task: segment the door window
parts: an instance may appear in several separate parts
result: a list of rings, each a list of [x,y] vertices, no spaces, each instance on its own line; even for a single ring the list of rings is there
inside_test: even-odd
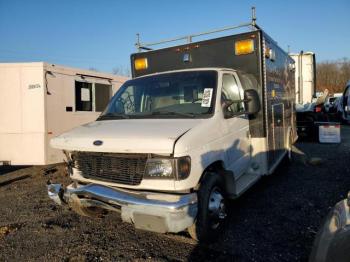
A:
[[[243,102],[238,100],[243,100],[244,96],[244,92],[243,89],[239,86],[236,80],[233,75],[229,74],[224,74],[223,77],[223,83],[221,95],[221,102],[223,103],[226,101],[233,101],[232,105],[227,108],[227,111],[234,113],[244,112],[245,111]]]

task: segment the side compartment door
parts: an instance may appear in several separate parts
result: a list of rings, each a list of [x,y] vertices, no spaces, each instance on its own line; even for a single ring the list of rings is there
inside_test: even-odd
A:
[[[285,120],[284,113],[284,105],[283,103],[280,103],[272,105],[272,127],[273,147],[274,159],[277,159],[282,156],[285,151],[285,133],[284,118]]]
[[[251,141],[250,137],[248,116],[244,112],[245,110],[243,102],[237,102],[237,100],[242,100],[244,97],[244,93],[237,76],[231,73],[224,73],[222,77],[221,104],[224,105],[228,100],[236,101],[226,109],[223,109],[224,113],[223,126],[223,138],[225,146],[225,160],[226,168],[233,171],[236,180],[248,170],[251,158]]]

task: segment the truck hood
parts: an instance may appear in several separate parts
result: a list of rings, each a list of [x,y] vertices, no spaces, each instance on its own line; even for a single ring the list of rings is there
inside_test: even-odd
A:
[[[173,153],[174,142],[182,135],[196,125],[203,121],[202,119],[124,119],[122,120],[116,120],[96,121],[76,128],[51,139],[50,143],[52,147],[65,150],[74,151],[108,152],[119,153],[142,153],[169,154]]]

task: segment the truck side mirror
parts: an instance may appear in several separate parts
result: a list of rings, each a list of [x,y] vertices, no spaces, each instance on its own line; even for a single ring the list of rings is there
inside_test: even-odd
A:
[[[256,90],[252,89],[248,89],[244,91],[244,101],[246,113],[249,115],[255,114],[259,112],[261,107],[259,96]]]

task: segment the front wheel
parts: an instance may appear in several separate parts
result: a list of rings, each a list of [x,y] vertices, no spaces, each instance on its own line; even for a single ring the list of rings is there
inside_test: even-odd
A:
[[[214,240],[222,231],[224,227],[225,223],[227,219],[227,201],[225,198],[224,186],[224,182],[222,178],[219,174],[209,172],[205,174],[200,186],[198,193],[198,209],[197,216],[195,222],[188,230],[191,237],[196,240],[202,242],[208,242]]]

